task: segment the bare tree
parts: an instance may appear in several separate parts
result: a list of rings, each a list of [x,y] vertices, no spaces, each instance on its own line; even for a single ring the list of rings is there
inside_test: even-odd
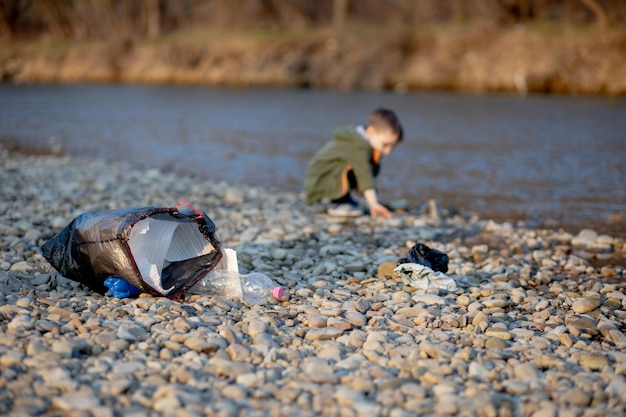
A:
[[[20,18],[28,6],[27,2],[23,0],[4,0],[0,2],[0,37],[6,37],[10,40],[14,38],[19,29]]]
[[[595,0],[475,0],[471,2],[464,0],[238,0],[0,0],[0,37],[10,40],[25,36],[46,34],[53,38],[124,37],[157,37],[168,31],[209,26],[243,30],[260,29],[280,30],[287,29],[301,29],[317,25],[327,25],[330,19],[335,33],[342,34],[349,18],[351,22],[368,25],[411,25],[455,21],[475,21],[486,23],[510,24],[548,18],[552,21],[576,20],[580,16],[591,19],[603,28],[611,22],[622,23],[626,20],[626,5],[625,1]]]
[[[143,3],[144,14],[146,23],[146,30],[148,38],[154,38],[160,36],[160,7],[159,0],[144,0]]]
[[[603,27],[607,27],[608,20],[607,15],[602,6],[595,0],[580,0],[593,14],[599,26]]]
[[[339,35],[343,32],[345,24],[347,14],[348,4],[348,0],[333,0],[333,8],[332,21],[333,27],[337,35]]]
[[[40,0],[38,4],[49,33],[54,37],[59,38],[69,38],[75,33],[72,26],[73,20],[71,16],[72,12],[72,6],[70,0]]]

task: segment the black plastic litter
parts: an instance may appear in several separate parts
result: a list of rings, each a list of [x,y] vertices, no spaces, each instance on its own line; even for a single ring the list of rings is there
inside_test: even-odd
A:
[[[177,300],[188,289],[200,280],[218,264],[222,257],[222,250],[215,232],[215,224],[206,214],[181,201],[176,207],[146,207],[85,213],[78,216],[54,237],[45,243],[42,248],[43,255],[58,272],[65,277],[84,284],[93,290],[102,294],[108,292],[104,281],[111,276],[121,278],[144,292]]]
[[[429,247],[421,243],[417,243],[408,251],[408,257],[399,259],[397,264],[414,263],[420,264],[430,268],[434,271],[439,271],[445,273],[448,271],[448,267],[449,259],[446,253]]]

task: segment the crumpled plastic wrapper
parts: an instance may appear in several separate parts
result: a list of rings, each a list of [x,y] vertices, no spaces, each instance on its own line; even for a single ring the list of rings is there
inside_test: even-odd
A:
[[[429,288],[434,288],[443,289],[449,291],[454,291],[457,289],[457,285],[454,279],[439,271],[435,271],[427,266],[415,263],[404,263],[397,266],[394,270],[394,274],[402,279],[402,282],[407,285],[420,289],[425,290]]]
[[[409,251],[407,257],[401,258],[398,260],[398,264],[413,263],[420,264],[428,267],[435,271],[439,271],[443,273],[448,272],[448,266],[449,260],[448,256],[445,252],[431,248],[422,243],[416,243]]]

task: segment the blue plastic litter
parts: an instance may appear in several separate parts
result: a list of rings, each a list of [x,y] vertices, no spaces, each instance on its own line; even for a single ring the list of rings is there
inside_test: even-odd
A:
[[[117,298],[126,298],[143,292],[138,288],[130,284],[123,279],[116,277],[111,276],[104,281],[104,285],[109,289],[106,295],[111,295]]]

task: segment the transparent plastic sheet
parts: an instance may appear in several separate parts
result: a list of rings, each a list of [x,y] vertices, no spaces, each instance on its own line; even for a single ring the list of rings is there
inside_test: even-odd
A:
[[[107,290],[104,281],[111,276],[122,278],[132,285],[150,294],[177,299],[188,289],[200,280],[219,263],[222,257],[222,250],[215,232],[215,223],[205,214],[182,201],[175,207],[146,207],[85,213],[78,216],[54,237],[42,246],[42,254],[61,275],[84,284],[95,291],[104,294]]]

